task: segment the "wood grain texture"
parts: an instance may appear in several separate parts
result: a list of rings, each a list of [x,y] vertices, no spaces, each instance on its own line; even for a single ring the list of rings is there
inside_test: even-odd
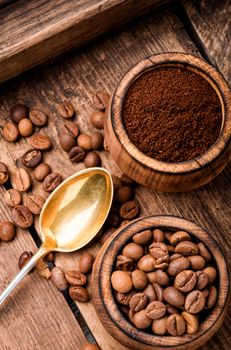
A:
[[[230,46],[231,38],[231,2],[228,0],[211,1],[201,0],[188,1],[190,0],[183,0],[182,3],[187,13],[193,29],[198,37],[207,55],[218,68],[231,85],[231,44]]]
[[[11,349],[16,350],[53,349],[61,350],[78,349],[84,344],[85,338],[83,333],[66,303],[64,298],[51,283],[38,275],[36,271],[27,276],[15,290],[10,297],[0,308],[0,316],[1,320],[0,329],[0,349],[5,350]],[[35,253],[37,249],[28,231],[18,229],[16,239],[8,243],[1,242],[0,247],[0,293],[7,286],[10,281],[18,272],[18,259],[22,252],[26,250],[31,251]],[[10,211],[4,204],[3,196],[5,191],[0,187],[0,221],[11,220]]]
[[[71,164],[67,155],[61,148],[58,141],[58,132],[63,122],[57,112],[57,105],[68,98],[73,104],[76,111],[75,121],[79,124],[81,131],[90,133],[94,130],[89,121],[90,114],[93,110],[91,96],[96,89],[103,87],[111,93],[122,76],[133,64],[147,56],[157,53],[171,51],[187,52],[198,55],[198,50],[186,33],[183,26],[171,9],[155,14],[151,14],[116,31],[107,35],[96,43],[77,51],[49,66],[24,75],[17,79],[3,85],[0,89],[0,107],[1,125],[8,118],[9,108],[15,103],[19,101],[26,103],[32,108],[40,108],[46,111],[49,117],[49,125],[40,131],[50,136],[53,143],[53,150],[45,153],[44,158],[51,166],[53,170],[62,171],[64,178],[78,170],[84,168],[83,164]],[[142,215],[165,214],[173,214],[185,217],[196,222],[207,229],[218,241],[225,253],[229,254],[231,247],[230,241],[231,175],[231,168],[229,165],[214,181],[198,190],[187,193],[175,194],[158,193],[139,186],[136,191],[136,198],[142,209]],[[103,350],[109,350],[126,349],[121,346],[104,330],[99,321],[91,303],[78,305],[86,321]],[[0,159],[8,164],[12,172],[16,165],[16,161],[29,147],[28,140],[22,139],[15,144],[8,143],[1,138],[0,143],[1,150]],[[201,350],[229,350],[231,341],[231,315],[228,315],[224,324],[217,334],[207,344],[203,346]],[[69,265],[76,267],[81,251],[71,254],[57,256],[56,263],[67,269]],[[107,152],[100,152],[104,166],[108,168],[113,174],[120,174],[118,167],[111,159]],[[87,249],[95,255],[99,248],[99,244],[95,241]],[[42,185],[34,182],[33,192],[44,194]]]
[[[0,12],[0,36],[1,40],[0,47],[0,82],[4,81],[34,66],[45,62],[73,48],[81,45],[110,29],[146,11],[150,8],[166,1],[160,0],[142,0],[138,1],[128,0],[84,0],[72,1],[60,0],[52,1],[40,0],[36,1],[28,0],[21,0],[7,7]]]

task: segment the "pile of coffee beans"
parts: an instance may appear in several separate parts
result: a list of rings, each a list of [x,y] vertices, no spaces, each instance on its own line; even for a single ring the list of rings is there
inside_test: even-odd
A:
[[[174,232],[169,230],[163,231],[157,228],[135,233],[131,241],[125,246],[117,257],[114,270],[111,277],[111,282],[114,292],[115,298],[119,305],[122,312],[136,327],[158,335],[166,335],[179,336],[185,333],[194,334],[199,330],[200,324],[206,317],[217,301],[217,271],[211,253],[203,243],[198,241],[187,232],[183,231]]]

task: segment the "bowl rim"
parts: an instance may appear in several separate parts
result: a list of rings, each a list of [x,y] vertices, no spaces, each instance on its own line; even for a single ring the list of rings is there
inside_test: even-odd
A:
[[[130,156],[144,167],[149,168],[158,173],[162,173],[176,175],[195,172],[207,166],[219,158],[225,151],[231,141],[231,92],[228,84],[220,73],[203,59],[187,53],[172,52],[170,53],[163,53],[152,55],[141,60],[128,70],[119,82],[112,96],[109,111],[111,118],[111,122],[115,135],[122,146]],[[156,68],[170,65],[171,66],[180,66],[193,71],[207,80],[218,95],[220,101],[222,112],[222,123],[220,132],[218,137],[209,149],[199,156],[190,160],[182,162],[167,162],[158,160],[147,155],[141,151],[133,144],[128,135],[122,121],[122,113],[123,101],[127,91],[133,82],[148,70],[152,70]]]
[[[101,302],[103,303],[107,315],[116,327],[130,338],[149,346],[153,346],[171,348],[189,345],[208,333],[220,319],[224,313],[230,291],[229,268],[225,257],[215,239],[205,230],[193,222],[184,218],[172,215],[153,215],[142,217],[135,220],[115,232],[109,242],[105,242],[104,246],[101,248],[103,252],[100,261],[99,274],[97,280]],[[138,329],[122,315],[113,295],[113,290],[111,284],[111,275],[118,251],[129,241],[134,234],[132,229],[137,228],[139,232],[146,229],[150,229],[150,227],[167,229],[184,230],[188,232],[197,239],[204,243],[211,253],[216,263],[219,277],[219,290],[217,303],[205,320],[201,323],[199,332],[193,335],[185,334],[182,336],[160,336],[148,333]],[[110,257],[111,263],[107,263],[105,257]],[[216,329],[212,331],[215,333]]]

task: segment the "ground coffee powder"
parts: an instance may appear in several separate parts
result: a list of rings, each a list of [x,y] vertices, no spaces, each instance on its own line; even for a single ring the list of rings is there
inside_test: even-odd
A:
[[[131,85],[126,94],[123,104],[122,117],[124,125],[129,137],[138,149],[147,155],[162,161],[173,162],[180,162],[189,160],[199,156],[207,150],[214,143],[218,136],[221,128],[222,118],[221,106],[218,96],[210,84],[202,77],[190,70],[179,67],[168,66],[154,69],[143,74]]]

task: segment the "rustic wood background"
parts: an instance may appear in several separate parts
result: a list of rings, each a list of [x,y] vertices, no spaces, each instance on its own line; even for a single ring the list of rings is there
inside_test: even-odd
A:
[[[231,84],[231,50],[230,46],[231,34],[231,4],[229,0],[195,1],[184,0],[162,8],[156,14],[156,10],[105,35],[88,45],[72,52],[61,59],[46,66],[38,68],[0,86],[0,127],[8,118],[9,107],[20,101],[34,108],[41,108],[49,114],[49,125],[41,131],[50,136],[53,142],[53,151],[46,152],[44,157],[55,172],[62,169],[64,178],[83,168],[83,164],[71,164],[66,153],[62,150],[57,140],[58,131],[63,122],[57,112],[58,104],[67,99],[73,102],[77,115],[75,119],[82,131],[93,131],[88,117],[92,111],[91,96],[96,89],[103,87],[111,93],[122,76],[131,66],[144,57],[156,53],[172,51],[186,52],[203,57],[218,68]],[[4,350],[24,350],[59,349],[70,350],[79,349],[86,339],[95,340],[105,350],[126,349],[111,337],[100,324],[91,303],[76,305],[57,291],[50,282],[38,277],[36,272],[27,277],[0,311],[0,348]],[[231,224],[231,164],[211,183],[196,191],[178,194],[158,193],[139,186],[136,191],[136,197],[142,208],[142,214],[172,214],[181,216],[194,221],[210,232],[213,237],[217,239],[226,255],[230,254],[231,242],[230,238]],[[27,231],[18,230],[17,238],[11,243],[0,243],[0,292],[17,272],[17,260],[23,250],[31,250],[35,253],[39,240],[38,226],[36,221],[35,227]],[[27,139],[22,139],[13,145],[0,138],[0,160],[6,163],[13,172],[19,158],[30,147]],[[231,308],[222,328],[207,344],[201,347],[202,350],[229,350],[231,342]],[[56,264],[66,269],[77,264],[81,251],[71,254],[60,254],[56,256]],[[107,152],[101,152],[103,165],[115,174],[120,174],[119,170]],[[0,220],[10,219],[10,212],[3,202],[4,188],[0,188]],[[95,241],[87,249],[95,255],[100,247]],[[32,192],[44,194],[41,184],[34,183]]]

